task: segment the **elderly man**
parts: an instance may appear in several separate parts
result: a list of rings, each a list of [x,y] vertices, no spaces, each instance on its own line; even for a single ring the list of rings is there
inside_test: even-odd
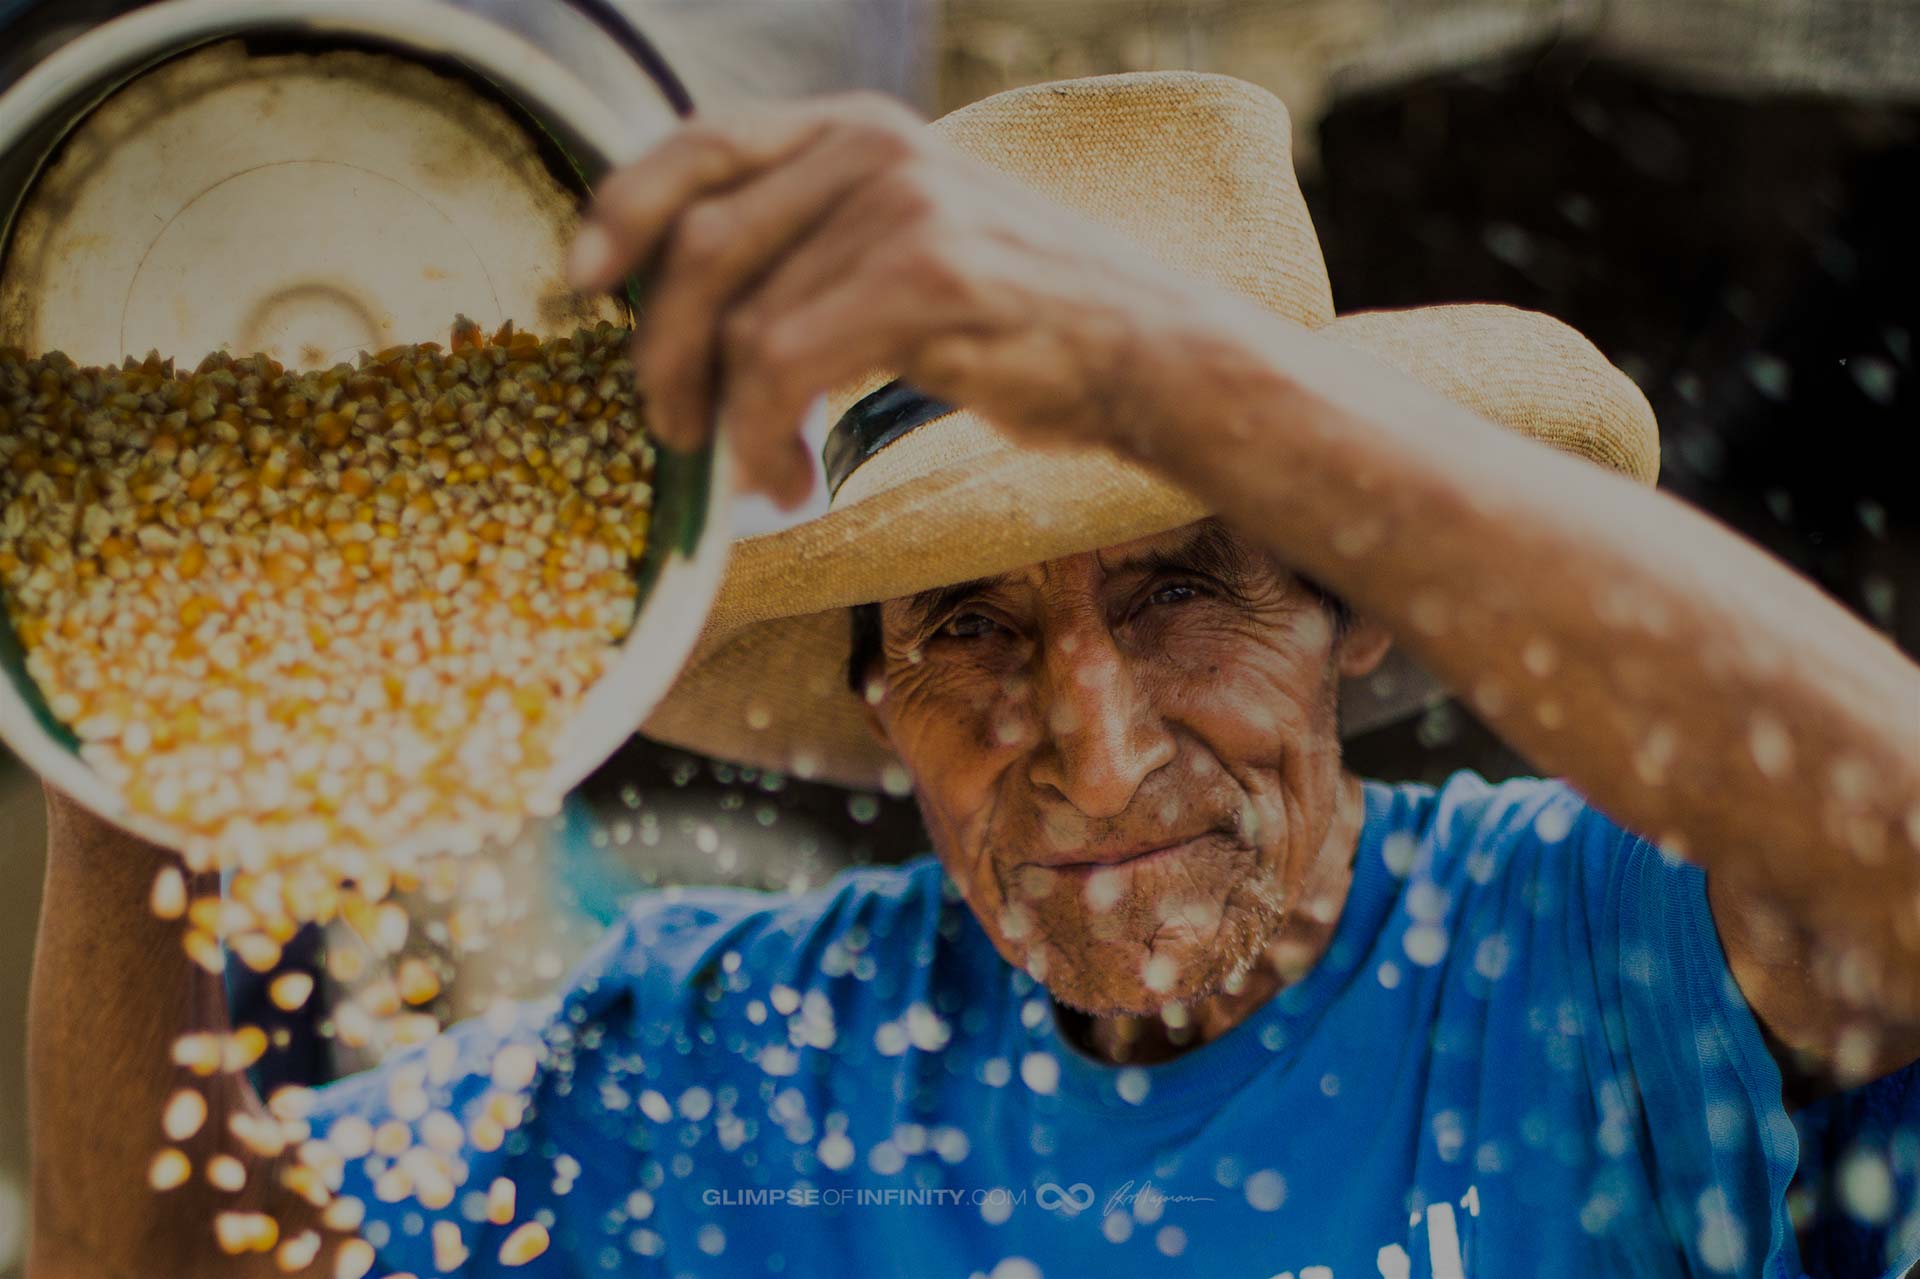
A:
[[[1903,1070],[1920,1052],[1920,670],[1789,572],[1650,487],[1656,438],[1644,399],[1583,340],[1545,318],[1483,306],[1336,318],[1275,100],[1233,80],[1170,73],[1064,83],[991,98],[923,132],[892,105],[840,99],[691,125],[607,186],[576,250],[577,282],[597,289],[652,261],[652,294],[636,355],[663,439],[693,446],[717,420],[751,483],[795,503],[812,481],[796,424],[818,393],[852,385],[827,450],[830,514],[740,546],[701,650],[648,730],[673,742],[804,775],[913,789],[935,854],[796,898],[700,891],[644,897],[554,1005],[513,1024],[478,1024],[319,1095],[308,1159],[331,1183],[329,1270],[535,1274],[1480,1276],[1800,1274],[1784,1193],[1798,1154],[1782,1086],[1834,1090]],[[137,1185],[165,1081],[154,1065],[191,997],[181,963],[126,964],[174,944],[141,910],[140,870],[117,836],[58,801],[36,1017],[36,1275],[278,1273],[266,1258],[220,1258],[196,1200],[151,1201]],[[1339,730],[1404,708],[1427,669],[1557,781],[1388,787],[1343,770]],[[1916,1253],[1899,1154],[1862,1172],[1893,1274]],[[263,1159],[236,1202],[273,1213],[291,1241],[314,1212]]]

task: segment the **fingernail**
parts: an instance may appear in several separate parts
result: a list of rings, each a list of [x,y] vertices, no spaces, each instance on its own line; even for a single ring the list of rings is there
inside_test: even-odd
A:
[[[592,221],[582,226],[574,239],[569,254],[567,269],[569,280],[575,289],[584,290],[600,287],[612,266],[615,249],[613,241],[603,227]]]

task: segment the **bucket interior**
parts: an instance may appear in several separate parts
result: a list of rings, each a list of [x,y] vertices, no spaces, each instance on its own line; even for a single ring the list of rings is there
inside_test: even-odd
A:
[[[545,113],[499,79],[454,56],[426,52],[376,36],[311,31],[291,23],[282,29],[208,33],[151,55],[130,60],[93,84],[75,85],[0,156],[0,206],[7,220],[0,227],[0,279],[9,270],[20,213],[40,179],[59,163],[65,150],[121,91],[217,44],[240,42],[250,58],[359,52],[400,59],[464,86],[505,112],[524,134],[553,182],[581,202],[616,161],[569,123]],[[637,585],[634,619],[626,643],[639,638],[649,602],[669,570],[692,559],[709,524],[715,494],[713,445],[691,454],[656,448],[651,529],[633,570]],[[18,704],[6,717],[7,736],[38,735],[79,764],[79,741],[53,713],[26,668],[24,650],[4,609],[0,607],[0,668]],[[630,280],[617,301],[622,320],[630,326],[639,295],[638,283]],[[392,344],[445,340],[446,315],[438,331],[399,333]],[[206,350],[160,350],[189,368]],[[547,337],[562,334],[510,319]],[[686,631],[685,619],[677,619],[670,630]]]

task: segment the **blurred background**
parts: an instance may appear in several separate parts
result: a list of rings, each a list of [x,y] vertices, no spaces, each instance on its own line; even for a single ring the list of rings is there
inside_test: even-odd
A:
[[[1920,268],[1920,3],[1866,0],[625,0],[703,105],[847,87],[885,88],[934,114],[1018,83],[1116,70],[1181,67],[1228,72],[1270,86],[1293,110],[1295,148],[1341,310],[1463,300],[1499,301],[1548,311],[1584,331],[1646,391],[1662,423],[1663,485],[1783,557],[1910,652],[1920,652],[1920,394],[1913,376]],[[668,751],[636,739],[583,789],[568,831],[540,830],[492,857],[517,890],[505,944],[459,960],[444,1013],[551,983],[627,893],[648,884],[694,881],[791,888],[819,883],[847,862],[900,860],[926,847],[910,802],[886,795],[854,795]],[[0,757],[0,1277],[18,1275],[25,1176],[22,1026],[44,847],[38,783]],[[1500,777],[1523,769],[1462,708],[1452,703],[1349,744],[1354,765],[1375,777],[1436,779],[1463,766]],[[72,32],[128,5],[0,0],[0,87]],[[313,1050],[275,1065],[290,1078],[349,1065]],[[754,504],[742,516],[745,530],[773,527],[772,509]]]

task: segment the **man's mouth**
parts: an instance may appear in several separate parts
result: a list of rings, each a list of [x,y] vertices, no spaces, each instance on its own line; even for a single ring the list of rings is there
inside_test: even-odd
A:
[[[1055,872],[1090,874],[1100,870],[1124,866],[1144,868],[1157,862],[1170,860],[1214,837],[1213,831],[1202,833],[1173,841],[1163,841],[1152,844],[1076,850],[1069,858],[1035,863]]]

